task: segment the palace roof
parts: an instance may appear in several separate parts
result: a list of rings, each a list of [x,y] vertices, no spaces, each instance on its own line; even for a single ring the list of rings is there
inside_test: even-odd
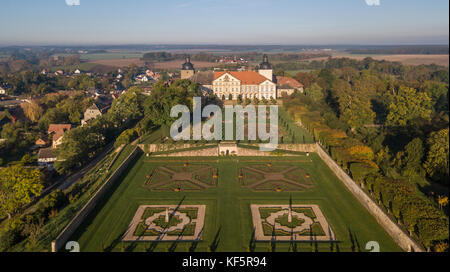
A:
[[[236,78],[241,81],[241,85],[258,85],[262,83],[268,79],[257,72],[251,71],[238,71],[240,72],[234,71],[226,71],[224,72],[215,72],[214,75],[214,80],[218,79],[220,77],[225,74],[228,74]]]

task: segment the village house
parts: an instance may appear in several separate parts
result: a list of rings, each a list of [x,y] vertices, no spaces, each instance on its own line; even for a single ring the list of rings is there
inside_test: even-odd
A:
[[[8,111],[0,111],[0,129],[6,124],[12,122],[10,123],[15,123],[17,120],[17,118]]]
[[[71,129],[71,124],[50,124],[48,131],[48,134],[52,134],[52,147],[55,148],[61,144],[64,134]]]
[[[35,144],[36,146],[41,148],[47,146],[49,143],[48,139],[44,136],[45,137],[41,137],[36,140]]]
[[[43,167],[47,167],[48,170],[51,171],[54,169],[54,163],[57,159],[56,155],[55,150],[54,148],[43,148],[39,150],[38,155],[38,166]]]
[[[56,76],[64,75],[64,71],[63,70],[59,70],[54,73]]]
[[[276,77],[277,87],[277,97],[280,98],[284,95],[291,95],[296,91],[303,93],[304,90],[303,85],[296,80],[292,78],[288,77],[278,76]]]
[[[149,77],[147,75],[143,74],[139,75],[135,78],[135,81],[140,82],[147,82],[149,81]]]
[[[89,122],[89,121],[94,119],[98,117],[99,116],[101,116],[106,109],[109,108],[108,106],[104,108],[100,109],[99,108],[96,103],[94,103],[87,109],[86,110],[84,114],[84,118],[81,121],[81,125],[83,126]]]

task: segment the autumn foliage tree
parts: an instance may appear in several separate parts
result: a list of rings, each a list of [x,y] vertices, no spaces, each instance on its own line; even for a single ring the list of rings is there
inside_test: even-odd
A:
[[[39,196],[43,188],[42,181],[42,176],[39,170],[37,169],[26,168],[19,164],[12,166],[0,170],[0,216],[8,215],[10,217],[22,209],[27,204],[31,202],[33,196]]]
[[[21,104],[21,107],[25,115],[31,122],[35,122],[39,121],[40,117],[42,116],[44,111],[41,106],[37,103],[33,101],[33,102],[30,103],[26,102]]]
[[[432,108],[432,102],[430,98],[427,94],[422,92],[418,92],[414,89],[410,88],[400,88],[398,94],[394,95],[393,100],[389,107],[389,113],[387,117],[387,126],[405,126],[409,125],[419,119],[427,120],[431,120]]]
[[[424,168],[426,169],[427,173],[431,178],[435,180],[440,181],[445,184],[448,184],[449,172],[449,128],[431,133],[431,134],[427,141],[428,146],[429,150],[427,154],[427,158],[424,164]]]

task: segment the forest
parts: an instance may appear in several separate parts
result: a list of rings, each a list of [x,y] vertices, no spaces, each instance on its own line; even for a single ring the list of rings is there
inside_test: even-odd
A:
[[[448,230],[449,122],[448,91],[449,73],[447,68],[433,65],[407,66],[368,58],[361,61],[346,59],[332,59],[324,63],[324,68],[308,73],[301,72],[296,75],[296,79],[305,85],[305,93],[296,93],[289,97],[284,97],[284,105],[291,116],[313,134],[315,138],[342,168],[346,171],[410,234],[430,250],[440,251],[448,249]]]

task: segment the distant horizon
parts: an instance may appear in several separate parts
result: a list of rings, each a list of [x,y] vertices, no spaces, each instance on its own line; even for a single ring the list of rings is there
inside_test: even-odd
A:
[[[1,6],[3,12],[0,18],[0,46],[72,46],[164,44],[280,45],[425,45],[449,43],[449,0],[404,0],[388,1],[358,0],[337,1],[333,0],[317,0],[313,1],[299,0],[169,0],[165,1],[131,0],[48,0],[44,1],[22,0],[2,0]]]
[[[450,46],[450,43],[410,43],[374,44],[376,43],[370,44],[347,43],[339,44],[285,44],[267,43],[257,43],[253,44],[249,43],[241,43],[243,44],[235,43],[165,43],[132,43],[128,44],[124,43],[120,43],[114,44],[115,43],[105,44],[74,44],[69,43],[65,44],[0,44],[0,48],[15,47],[122,47],[145,46],[230,46],[228,47],[237,46],[256,46],[266,46],[295,47],[355,47],[361,46],[362,47],[381,47],[412,46]]]

